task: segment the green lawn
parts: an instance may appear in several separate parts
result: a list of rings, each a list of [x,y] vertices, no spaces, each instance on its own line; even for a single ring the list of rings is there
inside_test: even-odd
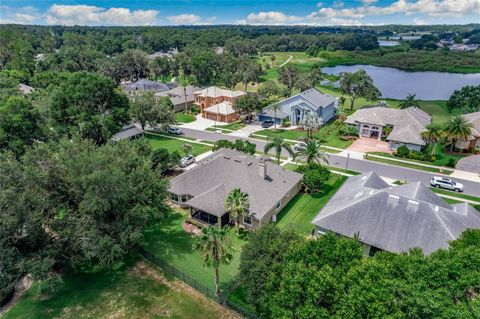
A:
[[[367,157],[368,160],[387,164],[405,167],[429,172],[442,173],[448,175],[452,174],[453,172],[452,170],[448,170],[439,168],[420,166],[422,165],[417,165],[414,163],[408,163],[396,161],[388,159],[379,158],[371,157]]]
[[[443,189],[435,188],[431,188],[432,191],[436,193],[441,194],[447,195],[454,196],[458,198],[470,200],[480,203],[480,197],[478,197],[466,194],[461,193],[457,193],[453,191]]]
[[[171,265],[177,268],[202,284],[214,290],[214,269],[204,267],[202,257],[199,252],[194,252],[192,248],[194,241],[194,237],[183,230],[182,223],[187,216],[186,211],[171,211],[164,221],[152,227],[145,232],[145,243],[144,248]],[[220,282],[221,288],[225,289],[232,280],[238,271],[240,254],[244,241],[237,236],[233,228],[231,232],[232,245],[234,249],[234,257],[231,263],[220,267]]]
[[[313,137],[317,138],[321,138],[323,140],[322,144],[333,147],[344,149],[351,145],[353,141],[342,140],[336,131],[331,124],[327,124],[314,133]],[[266,129],[254,133],[257,135],[261,135],[265,137],[273,138],[279,136],[285,139],[296,140],[307,137],[307,131],[287,130],[279,129],[275,130],[271,129]],[[256,137],[255,135],[252,137]]]
[[[192,142],[191,143],[173,138],[157,135],[147,133],[146,136],[153,149],[164,148],[171,152],[176,151],[180,152],[182,155],[182,144],[190,144],[192,147],[192,154],[196,156],[211,150],[211,146],[196,143]]]
[[[223,125],[219,125],[213,126],[213,128],[224,129],[231,130],[235,131],[245,127],[245,124],[241,122],[237,121],[238,122],[235,122]]]
[[[337,191],[347,178],[343,176],[332,175],[328,181],[323,192],[312,194],[300,193],[295,196],[279,214],[277,218],[277,225],[283,229],[287,228],[292,229],[303,235],[310,235],[313,228],[311,223],[313,219],[321,209],[335,193]]]
[[[2,317],[6,319],[66,318],[220,318],[226,311],[212,301],[193,293],[182,284],[175,280],[166,280],[158,269],[146,262],[138,262],[133,259],[115,270],[96,273],[78,274],[71,274],[63,276],[63,281],[52,289],[42,282],[36,283],[28,290],[21,301]]]
[[[196,120],[195,116],[191,114],[181,113],[183,112],[177,112],[179,113],[175,113],[176,121],[180,123],[188,123],[192,122]]]

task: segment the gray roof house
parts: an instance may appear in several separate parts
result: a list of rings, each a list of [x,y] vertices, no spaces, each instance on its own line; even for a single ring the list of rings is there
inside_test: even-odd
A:
[[[268,106],[261,111],[258,115],[259,121],[274,120],[279,124],[283,118],[288,118],[293,125],[298,125],[307,113],[311,112],[317,115],[325,124],[334,117],[338,104],[338,99],[331,95],[322,93],[314,88],[312,88],[298,94],[280,101],[281,109],[276,111],[276,116],[271,106]]]
[[[167,91],[163,91],[155,93],[155,97],[169,97],[173,103],[175,111],[177,112],[185,110],[185,96],[186,98],[187,110],[193,105],[195,98],[193,93],[201,89],[198,87],[189,85],[184,88],[183,86],[178,86],[174,88]]]
[[[123,127],[122,130],[115,134],[112,138],[112,140],[117,141],[123,140],[126,139],[133,139],[142,136],[143,132],[141,128],[134,124],[130,124]]]
[[[140,91],[150,91],[154,92],[167,91],[171,89],[171,87],[167,84],[155,81],[153,81],[146,79],[140,79],[135,82],[123,85],[123,90],[128,93],[134,93]]]
[[[172,201],[183,207],[189,208],[191,217],[205,224],[216,225],[222,227],[230,223],[230,216],[224,210],[225,199],[230,191],[237,187],[248,194],[250,203],[250,213],[241,220],[241,224],[248,228],[257,228],[274,220],[277,213],[297,194],[301,187],[302,175],[285,169],[269,161],[229,149],[220,149],[197,163],[197,166],[172,179],[168,188]]]
[[[473,207],[465,203],[450,205],[424,185],[419,182],[397,186],[390,186],[373,172],[363,174],[349,178],[316,216],[312,222],[316,228],[316,233],[320,234],[330,231],[351,238],[356,236],[364,245],[366,254],[371,254],[378,250],[382,250],[397,253],[405,252],[413,248],[420,248],[427,255],[441,248],[448,248],[449,241],[455,240],[467,229],[480,229],[480,213]]]
[[[419,151],[426,145],[421,136],[421,132],[425,131],[427,125],[431,123],[431,116],[422,110],[416,107],[409,107],[405,109],[395,109],[383,107],[365,107],[357,111],[346,118],[345,123],[356,126],[360,136],[372,138],[381,139],[384,127],[392,127],[392,131],[386,138],[389,143],[389,149],[396,149],[403,144],[410,149]]]

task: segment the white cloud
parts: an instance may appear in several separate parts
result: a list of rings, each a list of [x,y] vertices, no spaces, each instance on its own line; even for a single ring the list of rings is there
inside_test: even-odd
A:
[[[364,5],[369,5],[377,2],[379,0],[361,0]]]
[[[425,25],[428,23],[424,20],[419,18],[414,18],[413,21],[415,25]]]
[[[167,19],[171,22],[176,25],[204,25],[211,24],[217,19],[214,16],[204,19],[197,15],[191,14],[185,13],[187,14],[183,14],[172,16],[168,16]]]
[[[154,24],[159,11],[155,10],[131,10],[127,8],[111,8],[107,9],[99,7],[86,5],[60,5],[54,4],[49,8],[44,17],[47,24],[74,25],[126,25],[130,26],[137,25],[150,25]]]
[[[301,20],[301,18],[296,16],[289,16],[282,12],[276,11],[270,11],[268,12],[250,13],[245,20],[238,21],[241,23],[251,24],[264,25],[269,25],[288,24],[293,22],[297,22]]]
[[[18,8],[13,8],[6,6],[0,6],[0,24],[10,23],[19,24],[31,24],[39,18],[38,11],[37,9],[31,6],[27,6]]]

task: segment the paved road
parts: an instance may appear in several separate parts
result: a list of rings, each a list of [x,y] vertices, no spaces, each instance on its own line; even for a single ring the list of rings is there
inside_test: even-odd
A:
[[[351,157],[348,162],[348,169],[360,172],[364,172],[375,171],[378,175],[398,180],[406,178],[408,182],[419,181],[429,186],[430,179],[436,174],[410,169],[398,166],[394,166],[366,160],[352,159]],[[226,135],[218,133],[182,128],[185,136],[208,141],[216,141],[222,139],[226,139],[234,142],[238,137]],[[454,179],[464,185],[464,193],[469,195],[480,196],[480,183],[473,182],[468,180]],[[346,158],[338,155],[330,155],[329,164],[332,166],[345,168],[346,164]],[[248,139],[255,143],[258,151],[263,151],[266,142]]]

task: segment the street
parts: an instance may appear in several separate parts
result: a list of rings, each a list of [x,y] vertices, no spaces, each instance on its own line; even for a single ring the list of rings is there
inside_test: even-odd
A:
[[[423,171],[416,170],[398,166],[394,166],[386,164],[365,160],[354,159],[350,158],[348,164],[348,169],[364,173],[364,172],[375,171],[378,175],[398,180],[405,179],[409,182],[420,181],[426,185],[430,186],[430,180],[436,174]],[[197,139],[209,141],[215,141],[225,139],[232,141],[235,141],[238,137],[212,132],[182,128],[185,136]],[[464,185],[464,193],[475,196],[480,196],[480,183],[459,179],[454,179]],[[346,164],[346,157],[330,154],[329,165],[342,168],[345,168]],[[257,150],[263,152],[266,142],[249,138],[248,140],[256,144]],[[286,156],[289,154],[282,154]]]

